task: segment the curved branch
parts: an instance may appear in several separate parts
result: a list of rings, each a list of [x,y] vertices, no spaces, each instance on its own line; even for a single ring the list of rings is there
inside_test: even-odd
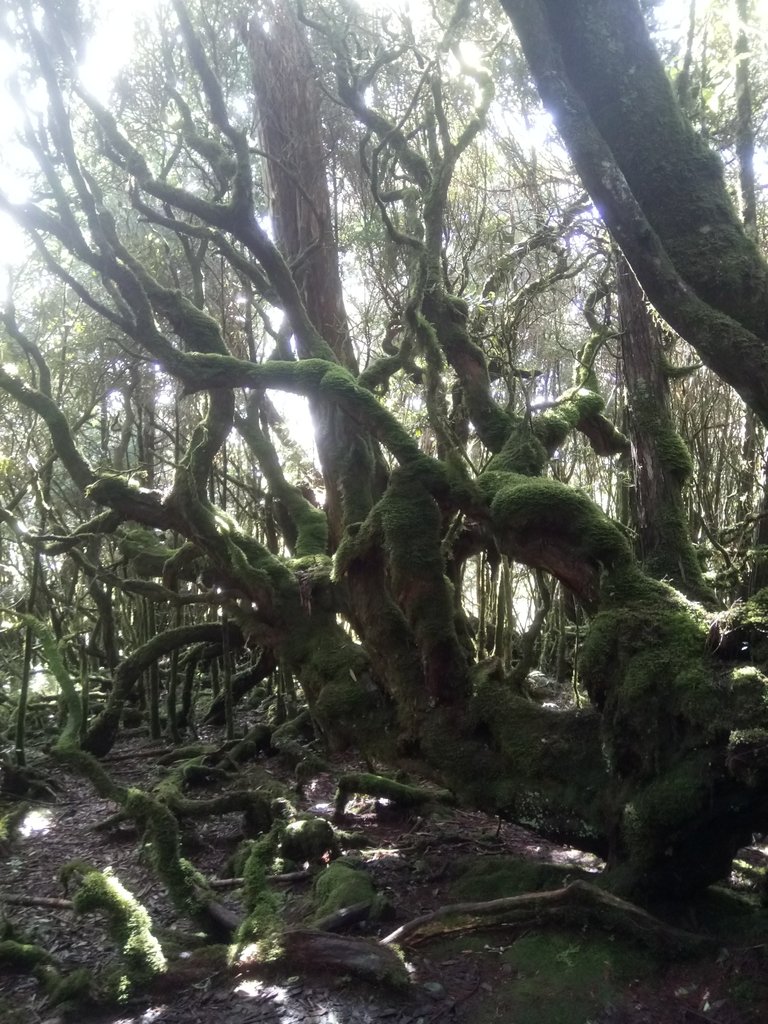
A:
[[[114,684],[106,706],[90,725],[82,743],[82,748],[89,753],[102,757],[109,752],[116,738],[123,708],[141,674],[161,658],[180,648],[202,642],[221,642],[226,628],[230,648],[244,644],[242,634],[237,626],[229,622],[225,625],[217,623],[206,623],[173,628],[152,638],[121,663],[116,670]]]

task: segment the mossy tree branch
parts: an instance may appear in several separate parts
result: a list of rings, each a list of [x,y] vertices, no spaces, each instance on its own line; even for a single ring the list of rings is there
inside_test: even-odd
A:
[[[578,171],[652,304],[675,330],[695,347],[704,362],[735,388],[762,420],[768,423],[768,350],[764,344],[768,319],[768,266],[744,231],[726,191],[720,162],[686,120],[646,29],[638,0],[577,1],[565,7],[556,0],[504,0],[503,6],[515,27],[542,99],[552,113]],[[644,127],[651,122],[657,126],[651,143]]]

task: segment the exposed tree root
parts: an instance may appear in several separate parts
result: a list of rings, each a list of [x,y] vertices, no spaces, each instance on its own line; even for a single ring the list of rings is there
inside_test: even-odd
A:
[[[338,783],[335,807],[335,818],[338,820],[343,818],[347,803],[354,794],[360,794],[387,799],[405,808],[417,808],[436,803],[449,804],[455,803],[453,795],[445,790],[434,790],[402,784],[378,775],[363,773],[350,773],[341,776]]]
[[[340,931],[352,925],[367,921],[371,915],[371,900],[366,900],[342,908],[314,921],[312,926],[317,930],[323,932],[333,932]]]
[[[670,926],[638,907],[590,883],[578,880],[561,889],[520,895],[483,902],[470,902],[444,906],[433,912],[419,916],[401,926],[380,941],[384,946],[405,941],[414,942],[449,933],[504,926],[538,923],[572,923],[580,926],[588,923],[615,930],[655,950],[662,949],[670,954],[685,955],[700,953],[711,946],[711,940]]]
[[[373,940],[334,935],[312,929],[289,929],[281,935],[279,953],[273,963],[281,969],[288,967],[301,973],[352,975],[367,981],[402,988],[408,986],[408,977],[404,964],[394,951]]]

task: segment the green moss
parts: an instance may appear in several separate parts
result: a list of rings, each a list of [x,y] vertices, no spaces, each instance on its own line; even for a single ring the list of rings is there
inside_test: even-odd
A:
[[[687,824],[697,820],[702,806],[708,802],[712,795],[708,752],[700,752],[687,758],[655,779],[640,791],[636,797],[625,806],[623,816],[624,836],[633,861],[650,863],[661,855],[668,846],[673,834],[684,834]]]
[[[586,373],[583,377],[596,388],[580,383],[566,391],[558,398],[556,406],[538,415],[534,421],[534,430],[537,437],[549,456],[564,443],[570,433],[584,421],[600,415],[604,409],[604,401],[597,391],[597,380],[594,374]]]
[[[16,837],[18,829],[24,820],[30,806],[28,803],[18,803],[7,809],[0,806],[0,851],[6,851],[13,843]]]
[[[341,861],[335,861],[317,875],[313,888],[313,920],[319,920],[344,908],[359,904],[370,904],[369,917],[374,919],[380,916],[386,902],[382,897],[378,896],[371,880],[364,868]]]
[[[138,576],[145,578],[162,576],[165,563],[177,554],[179,550],[163,544],[156,533],[142,527],[121,527],[118,536],[118,543],[123,557],[132,564],[134,570]]]
[[[86,874],[74,898],[74,907],[79,914],[99,910],[105,913],[112,938],[118,944],[132,983],[141,983],[166,970],[166,961],[159,942],[153,933],[151,920],[147,911],[113,874],[109,868],[102,873],[93,871]]]
[[[495,472],[511,472],[533,477],[541,475],[548,460],[548,452],[544,442],[534,435],[528,425],[521,425],[510,434],[500,451],[491,458],[486,471]],[[543,432],[547,436],[552,433],[551,429]],[[551,428],[552,420],[546,425]]]
[[[465,690],[468,681],[466,655],[458,640],[454,623],[454,594],[445,573],[442,539],[443,528],[441,511],[425,483],[420,468],[394,473],[388,490],[380,502],[379,511],[387,562],[391,577],[393,593],[415,638],[421,660],[426,670],[426,692],[431,701],[439,701]]]
[[[561,888],[578,877],[594,881],[595,875],[571,866],[550,864],[509,856],[468,857],[455,866],[459,875],[451,882],[450,889],[451,900],[476,902],[491,900],[533,892]]]
[[[629,544],[620,529],[585,495],[553,479],[531,478],[511,473],[499,473],[486,470],[478,479],[478,486],[489,505],[494,528],[502,538],[507,531],[513,536],[551,531],[553,535],[566,541],[572,546],[576,557],[582,557],[604,567],[613,567],[631,560]]]
[[[518,1024],[581,1024],[600,1016],[620,998],[629,983],[643,976],[653,978],[660,967],[654,958],[626,943],[593,933],[559,931],[522,936],[500,955],[508,973],[508,981],[501,980],[490,996],[482,996],[475,1010],[475,1019],[482,1020],[491,1012],[491,1006],[503,1006],[508,1019]]]
[[[312,716],[320,732],[329,745],[341,748],[351,743],[367,753],[381,748],[392,723],[393,709],[386,701],[382,693],[372,681],[368,658],[364,650],[349,643],[348,637],[340,636],[335,630],[318,636],[302,675],[302,684],[315,694],[312,706]]]
[[[173,813],[162,803],[142,791],[133,789],[128,791],[124,806],[126,813],[135,820],[140,829],[144,830],[145,840],[153,867],[167,889],[173,903],[178,910],[195,918],[207,920],[204,915],[204,899],[207,889],[205,881],[185,859],[181,858],[178,823]]]
[[[4,969],[24,972],[28,972],[41,965],[53,963],[53,959],[49,953],[41,947],[35,944],[26,943],[10,939],[2,939],[0,943],[0,964]]]
[[[300,865],[306,862],[314,864],[322,862],[327,855],[336,856],[339,852],[337,839],[333,828],[329,822],[324,819],[315,817],[307,817],[288,823],[283,830],[278,849],[279,854],[286,860]]]
[[[638,654],[642,656],[659,652],[666,658],[676,654],[674,665],[685,666],[701,660],[706,634],[706,622],[703,614],[670,587],[649,578],[630,565],[625,571],[612,573],[604,582],[601,610],[591,624],[582,649],[582,674],[587,684],[598,692],[608,692],[621,683],[629,663]]]
[[[756,899],[719,886],[711,886],[697,895],[694,899],[683,908],[678,908],[678,913],[685,916],[682,926],[694,915],[700,930],[713,936],[723,945],[733,948],[738,946],[746,947],[763,942],[768,924],[768,915],[764,909],[759,906]]]
[[[52,751],[52,757],[68,765],[91,783],[99,796],[113,801],[122,805],[128,791],[124,787],[115,783],[98,760],[89,752],[69,746],[62,748],[56,745]]]
[[[658,426],[655,435],[655,440],[659,457],[666,470],[672,474],[680,484],[687,482],[691,477],[693,470],[693,462],[689,451],[684,441],[671,425]]]
[[[768,622],[768,587],[757,592],[747,601],[731,609],[730,620],[731,628],[738,626],[766,626]]]
[[[275,860],[275,852],[283,832],[283,825],[278,825],[267,835],[258,840],[249,842],[243,871],[244,881],[243,897],[247,915],[237,932],[236,941],[240,949],[247,943],[256,943],[256,955],[263,961],[272,959],[278,951],[281,928],[280,912],[282,902],[280,896],[269,887],[267,876]]]
[[[551,827],[558,821],[564,834],[587,836],[601,827],[603,815],[603,796],[608,779],[599,741],[600,720],[592,709],[562,711],[544,708],[514,694],[504,682],[489,677],[479,685],[471,705],[472,719],[491,742],[492,751],[497,751],[494,768],[490,772],[479,758],[473,773],[478,790],[485,791],[485,806],[505,813],[535,829]]]
[[[85,968],[78,968],[65,975],[51,973],[46,976],[46,987],[51,1005],[64,1009],[93,1002],[96,996],[96,986],[92,973]]]
[[[732,731],[729,738],[727,753],[727,765],[729,774],[751,790],[763,790],[768,782],[768,728],[749,728]]]
[[[423,807],[431,803],[454,803],[452,793],[445,790],[434,791],[404,784],[377,775],[361,773],[349,773],[340,777],[337,789],[335,812],[339,816],[343,815],[349,797],[353,794],[365,794],[369,796],[385,798],[405,808]]]

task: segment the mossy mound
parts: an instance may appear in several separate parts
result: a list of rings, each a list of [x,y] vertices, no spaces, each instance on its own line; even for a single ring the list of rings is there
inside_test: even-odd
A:
[[[492,985],[479,989],[471,1004],[471,1018],[474,1024],[487,1024],[501,1020],[522,1024],[586,1024],[590,1021],[610,1019],[605,1014],[624,999],[629,983],[657,979],[661,965],[653,955],[613,936],[573,929],[550,929],[523,935],[507,947],[495,951],[492,967],[495,975]],[[483,958],[493,946],[485,935],[466,935],[431,946],[434,956],[452,956],[472,952]]]
[[[478,1022],[484,1020],[492,1001],[497,1008],[502,1003],[507,1009],[509,1019],[521,1024],[583,1024],[611,1006],[623,995],[628,984],[639,977],[652,977],[660,968],[655,958],[630,944],[615,940],[611,937],[580,932],[558,931],[522,936],[500,956],[509,973],[493,994],[482,999],[475,1018]]]
[[[368,915],[369,919],[379,918],[388,906],[386,899],[377,893],[369,876],[362,866],[343,861],[337,861],[331,864],[316,877],[313,889],[313,919],[317,921],[345,908],[365,904],[369,906]]]
[[[578,877],[594,882],[596,875],[576,867],[538,862],[510,856],[492,857],[467,857],[454,866],[455,877],[449,889],[451,899],[458,902],[491,900],[533,892],[561,888]]]
[[[278,849],[279,855],[286,860],[299,864],[321,862],[326,855],[336,856],[339,852],[337,839],[333,827],[323,818],[305,818],[290,823],[285,826]]]

